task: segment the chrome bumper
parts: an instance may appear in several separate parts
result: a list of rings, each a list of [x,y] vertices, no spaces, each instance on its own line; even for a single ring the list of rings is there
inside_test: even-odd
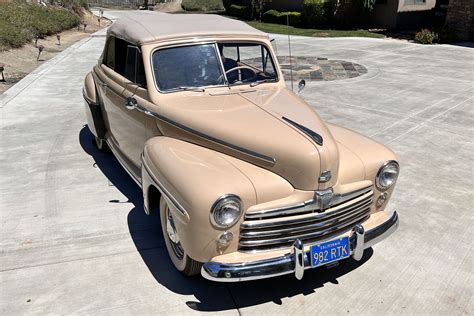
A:
[[[302,243],[299,239],[294,242],[292,253],[282,256],[259,261],[228,264],[213,262],[208,262],[204,264],[201,270],[202,276],[209,280],[221,282],[233,282],[253,280],[273,277],[291,273],[294,273],[296,278],[300,280],[304,274],[304,270],[311,268],[310,255],[310,251],[305,251]],[[388,220],[370,230],[364,231],[364,227],[360,224],[353,227],[350,238],[350,255],[357,261],[361,260],[365,249],[370,247],[384,239],[395,231],[398,226],[398,215],[395,210],[391,215]]]

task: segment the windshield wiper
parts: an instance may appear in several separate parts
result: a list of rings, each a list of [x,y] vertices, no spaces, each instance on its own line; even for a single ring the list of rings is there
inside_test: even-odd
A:
[[[259,80],[254,82],[250,84],[250,87],[254,87],[262,83],[271,82],[273,82],[277,79],[273,78],[267,78],[265,79]]]
[[[205,90],[204,88],[196,87],[192,87],[180,86],[173,89],[174,90],[187,91],[204,92],[205,92]]]

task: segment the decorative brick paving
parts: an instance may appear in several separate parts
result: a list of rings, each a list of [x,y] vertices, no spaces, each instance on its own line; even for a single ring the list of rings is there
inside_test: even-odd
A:
[[[361,65],[354,63],[341,60],[330,60],[326,58],[296,56],[292,56],[293,78],[295,80],[303,79],[313,81],[330,81],[357,77],[363,74],[367,73],[367,68]],[[290,56],[278,56],[278,61],[287,81],[290,77]]]

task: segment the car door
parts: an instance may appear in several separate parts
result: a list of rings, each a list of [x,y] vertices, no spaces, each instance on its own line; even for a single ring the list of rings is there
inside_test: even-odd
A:
[[[137,181],[140,181],[141,154],[148,135],[145,124],[147,120],[144,113],[126,107],[127,103],[127,97],[136,97],[140,99],[148,99],[147,94],[146,83],[140,49],[135,46],[117,38],[112,37],[109,41],[104,61],[100,66],[99,75],[99,86],[104,107],[106,124],[109,133],[107,141],[112,150],[120,161]]]

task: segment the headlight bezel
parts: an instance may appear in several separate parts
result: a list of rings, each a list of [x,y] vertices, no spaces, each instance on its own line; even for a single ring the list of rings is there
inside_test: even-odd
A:
[[[376,186],[379,190],[384,191],[386,191],[392,187],[396,182],[398,178],[400,171],[399,163],[397,161],[393,160],[389,160],[384,162],[384,163],[379,169],[376,176],[375,180]],[[384,186],[381,182],[381,176],[386,169],[391,167],[395,166],[397,170],[396,176],[392,182],[388,185]]]
[[[242,216],[243,212],[243,208],[242,201],[238,195],[232,194],[225,194],[218,198],[213,204],[211,208],[210,215],[210,220],[212,225],[220,229],[226,229],[235,225],[239,220]],[[238,214],[232,222],[226,224],[220,223],[216,219],[216,215],[219,210],[224,207],[228,203],[237,203],[239,212]]]

